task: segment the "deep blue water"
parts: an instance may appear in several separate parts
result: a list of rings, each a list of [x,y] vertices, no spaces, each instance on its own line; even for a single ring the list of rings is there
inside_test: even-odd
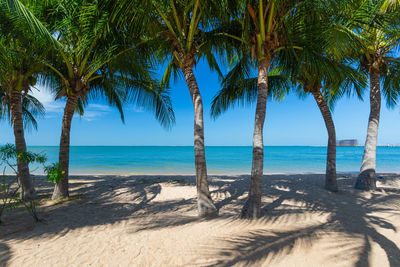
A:
[[[193,147],[144,146],[72,146],[70,154],[70,173],[75,174],[116,173],[130,173],[134,174],[143,173],[177,173],[194,174],[194,154]],[[270,146],[265,148],[265,154],[264,173],[276,173],[325,172],[326,147],[298,146]],[[252,148],[244,146],[230,147],[213,147],[206,147],[207,166],[209,173],[250,173]],[[362,159],[363,147],[337,147],[337,172],[358,172]],[[377,147],[377,172],[400,172],[400,147]],[[58,146],[33,146],[28,149],[33,152],[42,152],[46,154],[49,162],[58,162]],[[42,173],[42,169],[38,168],[34,173]],[[36,169],[32,165],[31,170]]]

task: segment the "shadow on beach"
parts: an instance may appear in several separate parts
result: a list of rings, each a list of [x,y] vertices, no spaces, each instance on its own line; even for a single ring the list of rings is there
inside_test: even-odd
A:
[[[400,266],[400,246],[381,232],[398,232],[393,222],[399,218],[400,188],[388,187],[379,192],[363,192],[352,189],[356,175],[339,175],[339,185],[342,190],[338,193],[327,192],[323,188],[323,175],[305,174],[302,175],[265,175],[263,183],[263,218],[254,222],[239,220],[238,215],[245,200],[249,182],[249,176],[210,176],[210,184],[213,198],[220,213],[220,217],[209,219],[209,223],[217,225],[242,224],[243,231],[211,238],[197,250],[196,255],[205,260],[198,265],[207,266],[221,266],[273,264],[275,260],[289,254],[300,246],[312,248],[313,244],[336,234],[335,242],[324,244],[325,252],[332,251],[325,262],[330,263],[349,257],[356,257],[355,266],[370,266],[369,256],[374,242],[384,250],[390,266]],[[194,196],[184,198],[158,199],[165,187],[184,187],[191,190],[195,187],[195,178],[191,176],[180,176],[140,175],[128,177],[104,176],[95,177],[91,176],[72,177],[71,182],[71,199],[65,202],[55,203],[48,201],[39,207],[39,213],[46,222],[34,224],[25,212],[13,212],[5,217],[5,225],[0,226],[0,249],[0,265],[7,262],[11,256],[7,242],[64,235],[75,229],[94,226],[128,222],[125,231],[127,235],[147,231],[178,227],[207,221],[196,217],[196,200]],[[40,198],[49,198],[53,188],[41,177],[37,177]],[[399,178],[395,175],[386,175],[383,179],[389,183]],[[279,225],[290,225],[285,231]],[[308,225],[301,221],[311,221]]]
[[[23,211],[6,213],[4,217],[4,222],[0,227],[0,240],[21,239],[27,239],[40,236],[60,234],[65,235],[68,231],[83,227],[111,224],[129,219],[141,218],[152,213],[161,211],[170,212],[179,211],[183,206],[187,210],[196,209],[195,199],[158,202],[149,204],[161,191],[161,182],[176,182],[176,176],[171,177],[149,176],[120,177],[112,176],[81,176],[79,177],[71,177],[70,186],[70,200],[55,202],[48,200],[37,208],[39,216],[43,221],[35,224],[29,214]],[[49,199],[54,187],[42,177],[36,177],[39,199]],[[195,186],[191,181],[189,186]],[[193,221],[198,219],[194,216]]]
[[[261,220],[269,226],[282,223],[300,224],[306,213],[319,214],[329,214],[327,220],[322,223],[287,231],[276,231],[268,229],[261,229],[234,236],[225,236],[220,239],[225,246],[217,248],[209,247],[207,255],[216,259],[207,266],[256,265],[274,263],[274,258],[289,254],[298,246],[308,247],[311,249],[314,243],[327,236],[339,233],[341,238],[336,238],[336,242],[326,244],[325,249],[334,251],[330,258],[325,259],[328,265],[341,259],[356,256],[357,260],[355,266],[370,266],[369,258],[372,242],[376,243],[385,251],[390,266],[400,266],[400,253],[399,244],[395,243],[376,229],[378,228],[391,230],[397,232],[396,226],[386,218],[378,215],[385,213],[393,216],[394,222],[399,216],[400,190],[395,188],[383,188],[383,192],[367,193],[352,189],[355,179],[355,175],[352,180],[348,176],[340,181],[342,191],[338,193],[333,193],[322,190],[323,182],[312,187],[305,177],[314,175],[292,175],[286,179],[268,179],[271,177],[264,177],[264,195],[274,199],[263,207],[264,216]],[[386,177],[386,179],[399,179],[392,177]],[[301,203],[296,205],[292,205],[288,203]]]
[[[1,242],[0,243],[0,266],[7,266],[7,262],[10,260],[11,256],[11,252],[9,246]]]

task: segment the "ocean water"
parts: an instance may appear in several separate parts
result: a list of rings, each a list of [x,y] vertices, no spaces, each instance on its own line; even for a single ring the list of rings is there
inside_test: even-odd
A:
[[[70,174],[144,174],[171,173],[194,174],[194,147],[185,146],[72,146],[70,153]],[[303,173],[307,172],[320,173],[325,172],[326,156],[326,147],[300,146],[266,146],[265,151],[264,173]],[[245,174],[251,172],[252,147],[248,146],[211,146],[206,148],[207,167],[210,174]],[[364,147],[337,147],[337,172],[359,172]],[[377,172],[400,172],[400,147],[377,147]],[[58,161],[58,146],[33,146],[28,148],[31,152],[41,152],[47,155],[49,163]],[[43,173],[42,167],[32,166],[31,170],[37,174]]]

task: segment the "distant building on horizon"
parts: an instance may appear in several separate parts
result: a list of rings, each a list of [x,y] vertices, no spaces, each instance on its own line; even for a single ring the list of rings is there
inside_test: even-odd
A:
[[[345,139],[341,140],[338,140],[337,145],[340,146],[357,146],[358,144],[358,143],[357,139]]]

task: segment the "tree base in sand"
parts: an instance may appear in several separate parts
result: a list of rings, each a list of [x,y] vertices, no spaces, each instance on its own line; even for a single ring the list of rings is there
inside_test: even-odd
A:
[[[217,209],[213,203],[210,197],[205,194],[201,192],[198,192],[198,211],[199,217],[203,218],[208,217],[213,217],[218,215],[218,211]]]
[[[338,188],[337,184],[333,184],[327,183],[325,185],[325,189],[332,192],[337,192],[339,191]]]
[[[358,177],[355,185],[355,189],[363,190],[368,191],[372,190],[376,190],[376,173],[374,169],[369,169],[360,173]]]
[[[261,203],[260,203],[249,198],[246,202],[241,212],[241,218],[244,219],[256,219],[261,217]]]

